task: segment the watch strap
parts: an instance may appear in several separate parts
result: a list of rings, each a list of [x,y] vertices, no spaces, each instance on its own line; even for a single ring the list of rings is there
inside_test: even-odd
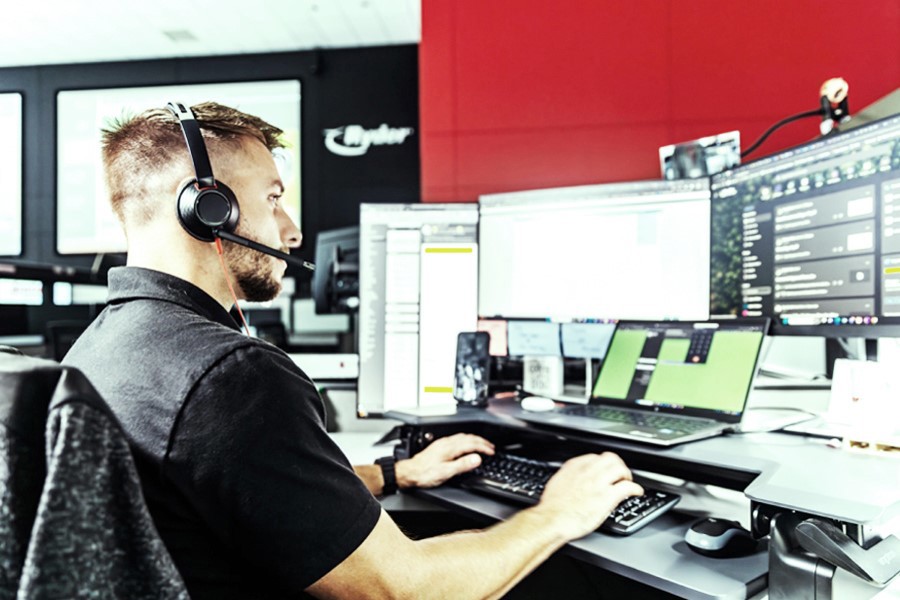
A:
[[[398,490],[395,467],[396,463],[396,459],[392,456],[388,456],[377,459],[374,463],[381,467],[384,482],[382,495],[388,495],[396,493]]]

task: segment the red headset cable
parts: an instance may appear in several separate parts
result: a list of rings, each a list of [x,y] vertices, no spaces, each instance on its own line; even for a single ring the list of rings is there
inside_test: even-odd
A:
[[[216,249],[226,282],[234,300],[234,305],[237,310],[247,335],[247,336],[251,336],[249,328],[239,304],[233,287],[231,282],[224,262],[222,242],[220,238],[216,236],[215,241]]]

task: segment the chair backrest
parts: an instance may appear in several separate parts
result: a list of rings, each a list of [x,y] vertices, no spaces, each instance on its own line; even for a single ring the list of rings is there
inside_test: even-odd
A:
[[[59,366],[52,363],[41,364],[32,362],[28,371],[20,371],[16,365],[23,364],[13,349],[4,347],[0,357],[0,461],[2,465],[0,483],[0,535],[0,598],[15,598],[46,473],[46,464],[44,450],[44,430],[49,404],[60,375]]]
[[[87,597],[187,599],[182,581],[158,535],[146,507],[130,451],[120,425],[86,378],[76,369],[45,360],[0,352],[0,540],[0,598],[36,599],[54,597]]]

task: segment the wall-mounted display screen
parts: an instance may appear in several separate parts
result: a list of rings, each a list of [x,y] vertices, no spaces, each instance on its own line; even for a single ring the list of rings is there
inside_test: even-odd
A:
[[[11,278],[0,278],[0,304],[9,305],[41,306],[43,303],[43,282],[38,280]]]
[[[124,252],[126,248],[124,234],[108,203],[103,175],[100,150],[101,130],[115,120],[175,101],[190,105],[211,101],[230,106],[259,117],[282,129],[287,152],[275,157],[286,188],[283,197],[286,211],[299,225],[301,216],[300,145],[300,109],[301,87],[298,80],[279,80],[213,84],[201,84],[63,91],[57,94],[57,166],[56,247],[59,254],[87,254]],[[4,150],[0,145],[0,159]]]
[[[17,93],[2,93],[0,97],[0,256],[19,256],[22,252],[22,171],[22,96]]]

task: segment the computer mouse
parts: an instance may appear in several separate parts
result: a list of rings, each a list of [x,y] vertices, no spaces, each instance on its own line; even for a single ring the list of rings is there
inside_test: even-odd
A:
[[[749,531],[745,529],[736,521],[708,517],[699,520],[692,525],[685,534],[685,541],[690,549],[703,555],[718,558],[728,558],[749,555],[757,548],[758,543]]]
[[[530,396],[525,398],[521,402],[521,407],[523,410],[535,412],[543,412],[553,410],[557,404],[551,399],[546,397],[536,396]]]

